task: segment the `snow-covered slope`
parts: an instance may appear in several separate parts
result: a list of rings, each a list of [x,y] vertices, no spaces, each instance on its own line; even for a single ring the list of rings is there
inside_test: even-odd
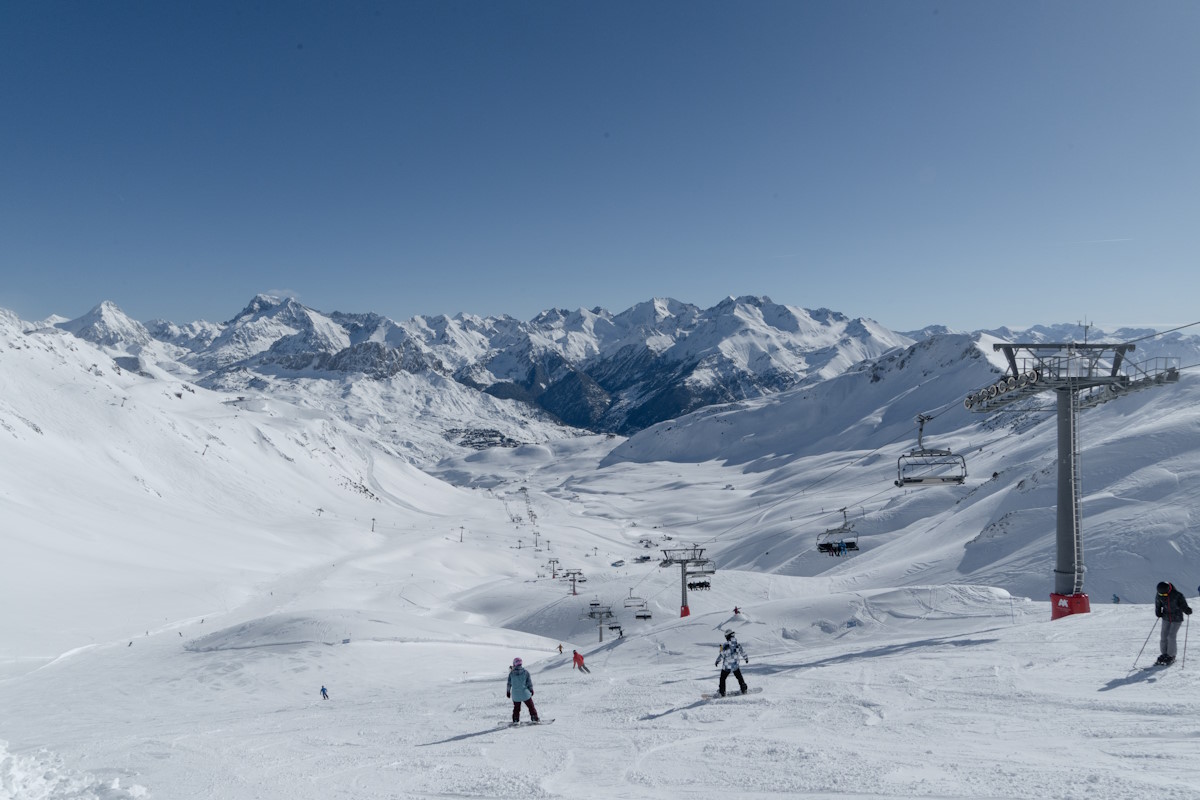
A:
[[[1133,671],[1157,654],[1151,591],[1165,577],[1189,591],[1199,574],[1194,519],[1200,388],[1189,370],[1177,384],[1119,399],[1081,414],[1085,552],[1094,612],[1051,623],[1055,432],[1045,413],[976,417],[962,407],[964,393],[987,382],[996,366],[987,338],[948,333],[877,357],[835,377],[654,426],[633,437],[580,436],[549,425],[517,447],[460,450],[421,471],[412,465],[444,415],[473,413],[447,378],[444,392],[392,382],[310,385],[269,375],[215,392],[154,367],[129,371],[113,361],[116,349],[0,314],[0,508],[7,556],[0,567],[0,624],[0,799],[328,798],[521,797],[674,798],[684,794],[841,797],[1200,797],[1193,747],[1200,692],[1189,662],[1167,671]],[[926,441],[967,454],[970,474],[965,486],[903,491],[892,486],[898,454],[915,445],[915,413],[933,412]],[[715,645],[734,627],[751,656],[744,675],[764,693],[708,704],[698,697],[715,686]],[[539,709],[554,727],[506,731],[505,667],[516,655],[532,666]],[[696,544],[717,566],[707,589],[689,591],[690,616],[680,618],[680,569],[657,566],[663,549]],[[862,549],[846,559],[817,554],[815,535],[840,522],[845,507]],[[592,674],[571,671],[570,650],[584,652]]]

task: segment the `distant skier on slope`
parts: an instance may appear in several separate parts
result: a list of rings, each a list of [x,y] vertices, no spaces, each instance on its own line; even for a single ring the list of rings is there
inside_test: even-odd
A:
[[[721,665],[718,694],[725,697],[727,679],[731,671],[737,680],[742,694],[746,694],[748,688],[740,670],[738,663],[739,657],[748,663],[748,659],[742,647],[737,641],[733,631],[727,631],[725,635],[726,642],[721,645],[717,660],[714,662],[714,666]]]
[[[323,684],[320,689],[320,694],[324,700],[328,700],[329,696],[326,688]]]
[[[590,669],[584,665],[584,657],[577,651],[573,649],[573,669],[577,669],[585,673],[590,674]]]
[[[1155,664],[1168,666],[1174,662],[1177,650],[1177,634],[1184,621],[1184,616],[1193,613],[1184,596],[1170,582],[1158,582],[1155,604],[1155,615],[1163,621],[1160,636],[1160,655]]]
[[[516,725],[520,719],[521,702],[524,702],[528,708],[532,721],[536,723],[540,720],[532,698],[534,694],[531,676],[523,667],[522,658],[516,657],[513,661],[508,677],[506,695],[513,702],[512,719],[512,724]]]

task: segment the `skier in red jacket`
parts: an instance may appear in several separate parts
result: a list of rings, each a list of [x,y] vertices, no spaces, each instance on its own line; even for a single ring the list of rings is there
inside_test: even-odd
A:
[[[583,672],[590,674],[590,669],[584,665],[584,657],[577,651],[573,650],[573,669],[578,669]]]

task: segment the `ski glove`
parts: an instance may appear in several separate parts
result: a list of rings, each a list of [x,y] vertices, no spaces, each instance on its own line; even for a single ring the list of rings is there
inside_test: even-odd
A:
[[[506,697],[510,699],[511,699],[511,692],[506,692]]]
[[[748,664],[749,662],[748,656],[744,658],[744,663]]]

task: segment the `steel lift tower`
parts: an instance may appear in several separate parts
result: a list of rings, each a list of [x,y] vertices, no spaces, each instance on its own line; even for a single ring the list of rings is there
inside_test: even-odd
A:
[[[964,402],[966,408],[974,412],[989,413],[1044,391],[1052,391],[1056,394],[1058,460],[1057,487],[1055,588],[1051,595],[1053,619],[1073,614],[1091,612],[1088,597],[1083,591],[1084,573],[1078,456],[1077,413],[1134,391],[1179,381],[1178,358],[1155,358],[1139,364],[1131,364],[1125,356],[1136,348],[1134,344],[1020,343],[996,343],[993,350],[1004,353],[1009,371],[998,381],[968,395]]]
[[[690,547],[663,549],[664,558],[660,563],[661,568],[676,565],[681,566],[681,609],[680,618],[690,616],[690,610],[687,598],[687,577],[694,575],[710,575],[716,573],[715,562],[703,556],[704,548],[694,545]]]

